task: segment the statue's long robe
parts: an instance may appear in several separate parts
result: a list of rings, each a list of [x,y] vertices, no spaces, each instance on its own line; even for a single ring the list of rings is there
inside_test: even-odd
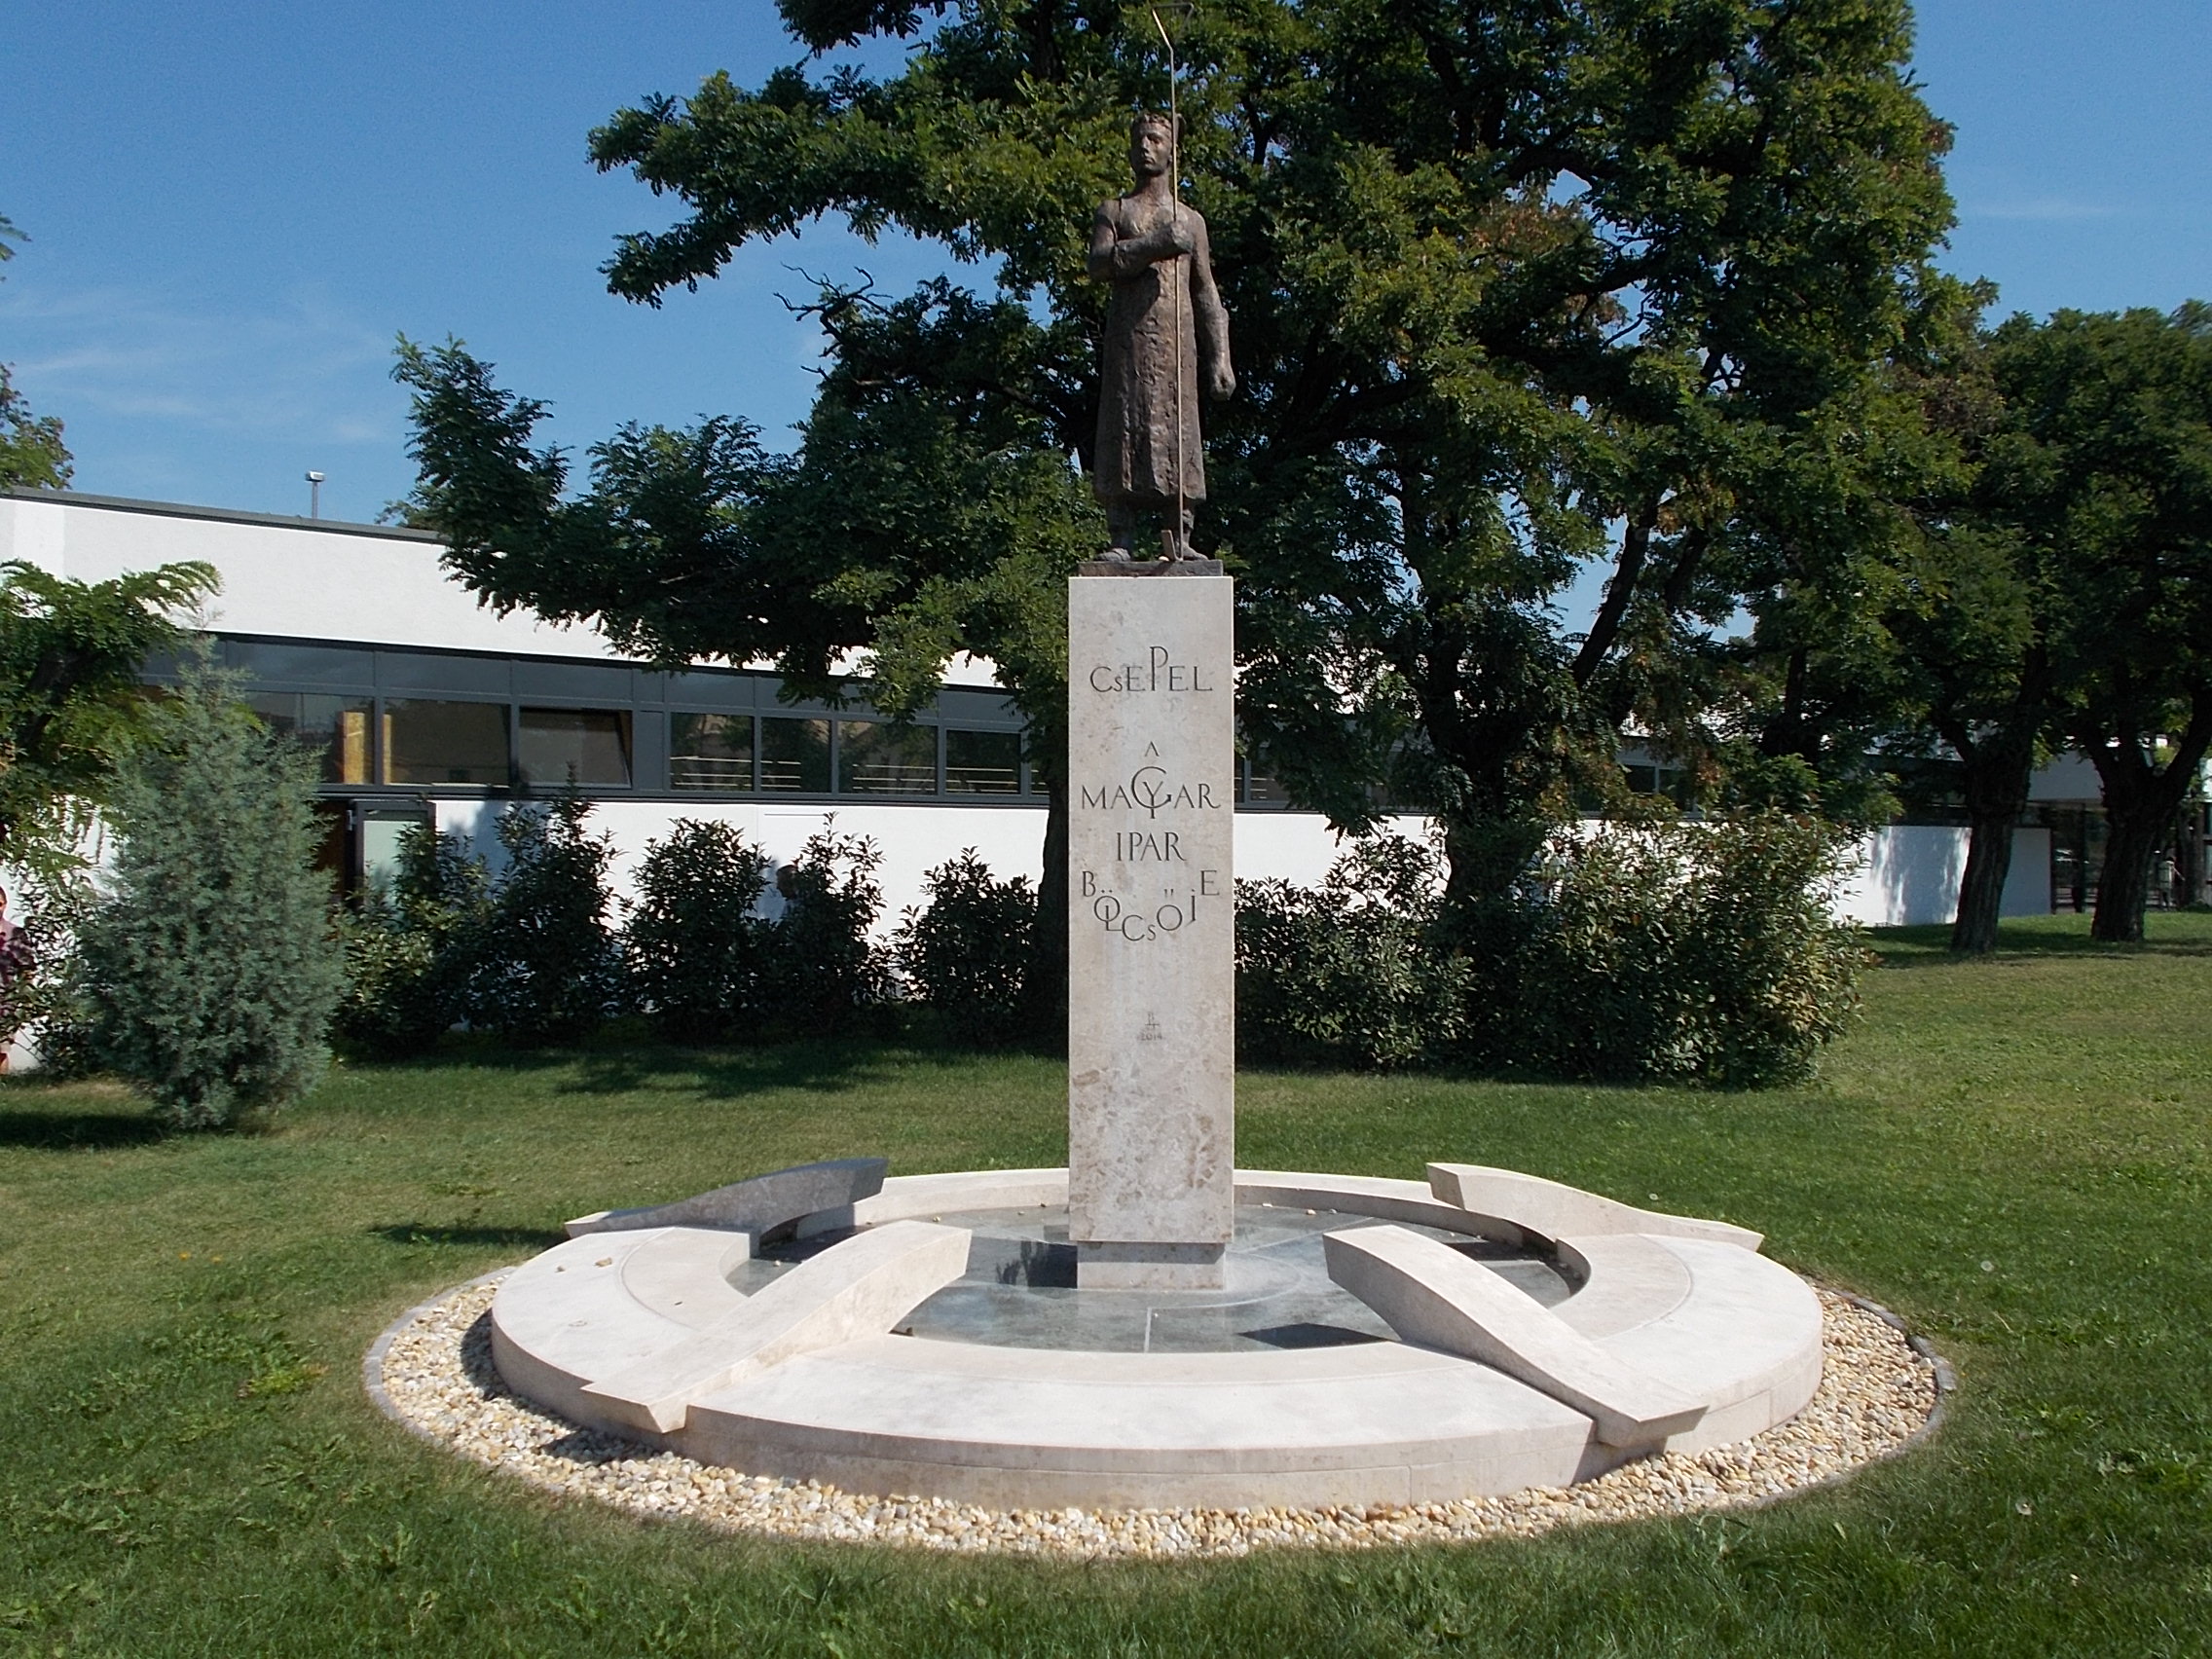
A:
[[[1093,466],[1093,489],[1101,502],[1173,503],[1178,494],[1193,502],[1206,495],[1200,424],[1199,363],[1227,360],[1227,318],[1214,285],[1205,222],[1192,208],[1182,210],[1196,228],[1196,253],[1154,262],[1123,245],[1165,223],[1165,209],[1131,197],[1103,203],[1094,219],[1091,268],[1111,270],[1112,291],[1102,345],[1100,399]]]

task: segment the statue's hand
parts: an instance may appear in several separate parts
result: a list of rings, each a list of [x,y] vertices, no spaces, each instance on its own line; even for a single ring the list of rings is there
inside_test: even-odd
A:
[[[1169,221],[1161,231],[1161,238],[1170,256],[1189,255],[1197,250],[1197,237],[1194,217],[1178,205]]]
[[[1224,360],[1210,365],[1208,381],[1208,391],[1212,401],[1225,402],[1235,395],[1236,380],[1232,367]]]

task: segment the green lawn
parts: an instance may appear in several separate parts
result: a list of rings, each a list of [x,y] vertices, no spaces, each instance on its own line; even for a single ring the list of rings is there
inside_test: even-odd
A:
[[[0,1654],[2173,1654],[2212,1653],[2212,1274],[2207,1266],[2212,917],[2153,915],[2148,948],[2092,951],[2072,916],[2014,927],[1994,962],[1952,964],[1936,934],[1892,934],[1866,985],[1867,1016],[1812,1088],[1753,1096],[1266,1073],[1241,1080],[1239,1151],[1245,1164],[1413,1176],[1433,1157],[1509,1164],[1635,1200],[1762,1228],[1777,1259],[1897,1308],[1956,1363],[1963,1388],[1934,1442],[1845,1486],[1750,1515],[1558,1533],[1540,1542],[1204,1563],[1074,1567],[769,1544],[553,1501],[427,1449],[374,1413],[356,1381],[360,1352],[409,1304],[549,1242],[564,1216],[680,1196],[738,1175],[815,1158],[882,1151],[901,1171],[1060,1161],[1062,1081],[1051,1062],[847,1048],[701,1054],[621,1051],[346,1070],[272,1135],[166,1141],[111,1088],[0,1086]]]

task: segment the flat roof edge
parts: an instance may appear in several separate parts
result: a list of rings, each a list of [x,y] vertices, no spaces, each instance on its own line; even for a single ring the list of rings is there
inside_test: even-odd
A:
[[[260,513],[189,504],[101,496],[70,491],[8,489],[0,492],[0,497],[33,502],[284,529],[303,530],[443,545],[442,538],[433,533],[398,526],[362,524],[347,521]]]

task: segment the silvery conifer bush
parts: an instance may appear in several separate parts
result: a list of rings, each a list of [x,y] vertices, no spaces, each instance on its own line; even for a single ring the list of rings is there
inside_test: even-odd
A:
[[[998,881],[972,847],[924,875],[928,905],[905,910],[893,942],[894,957],[917,1000],[938,1013],[957,1040],[994,1048],[1019,1036],[1038,912],[1037,895],[1025,875]]]
[[[624,930],[623,942],[634,998],[660,1034],[679,1042],[703,1042],[738,1035],[758,1021],[763,1011],[771,924],[756,911],[767,886],[769,862],[764,851],[728,824],[679,819],[666,837],[651,842],[635,874],[637,897]]]
[[[147,737],[119,764],[107,811],[117,847],[106,895],[84,914],[78,943],[88,1057],[146,1093],[162,1117],[178,1128],[221,1128],[272,1113],[307,1095],[326,1070],[326,1033],[343,986],[343,954],[333,927],[331,883],[313,864],[321,833],[313,811],[318,764],[301,746],[263,727],[203,659],[150,714]]]

